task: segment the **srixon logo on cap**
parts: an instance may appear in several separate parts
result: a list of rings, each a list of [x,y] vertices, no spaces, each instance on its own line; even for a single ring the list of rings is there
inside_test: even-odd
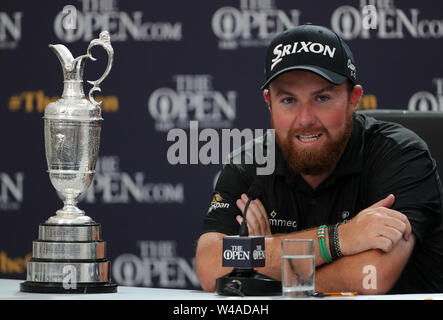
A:
[[[316,42],[308,42],[303,41],[299,42],[295,42],[292,44],[282,45],[284,44],[279,44],[274,47],[273,53],[275,56],[272,60],[272,64],[270,70],[272,71],[277,64],[282,61],[283,57],[293,54],[304,53],[308,53],[321,54],[325,56],[329,56],[332,59],[334,56],[336,49],[335,47],[331,47],[328,45]]]

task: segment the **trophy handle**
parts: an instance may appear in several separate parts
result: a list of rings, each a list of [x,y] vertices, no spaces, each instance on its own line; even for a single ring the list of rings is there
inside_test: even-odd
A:
[[[86,81],[94,86],[89,90],[89,98],[91,102],[95,105],[100,105],[103,101],[98,102],[94,99],[92,94],[96,91],[100,92],[101,90],[99,87],[100,83],[106,78],[110,71],[112,66],[114,53],[113,49],[111,45],[109,33],[106,31],[102,31],[99,36],[99,39],[95,39],[91,41],[87,49],[87,54],[91,60],[96,61],[97,59],[92,56],[90,52],[91,48],[97,45],[103,46],[108,55],[108,61],[106,69],[102,76],[98,79],[94,81]]]

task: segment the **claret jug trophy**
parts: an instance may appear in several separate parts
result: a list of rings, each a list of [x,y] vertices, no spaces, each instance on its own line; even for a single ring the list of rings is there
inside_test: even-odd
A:
[[[44,131],[46,156],[50,181],[55,188],[64,199],[64,206],[38,227],[38,240],[33,241],[32,258],[28,261],[26,281],[20,284],[20,290],[26,292],[53,293],[111,293],[117,291],[117,285],[111,282],[110,262],[106,256],[106,243],[101,236],[101,226],[77,207],[77,199],[86,190],[93,180],[99,148],[102,117],[100,103],[94,100],[93,93],[100,90],[99,85],[109,73],[113,62],[113,50],[108,32],[103,30],[98,38],[91,41],[85,54],[75,58],[65,46],[60,44],[48,46],[55,52],[62,66],[64,78],[64,87],[61,99],[47,104],[44,114]],[[83,89],[83,70],[87,60],[97,60],[90,53],[93,46],[102,46],[107,53],[108,61],[104,74],[97,81],[88,81],[92,86],[89,92],[89,101],[85,96]]]

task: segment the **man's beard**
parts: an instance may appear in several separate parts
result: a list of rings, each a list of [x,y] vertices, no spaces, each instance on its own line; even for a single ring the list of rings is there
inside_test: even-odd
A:
[[[298,135],[308,135],[318,133],[318,131],[312,132],[317,129],[310,128],[302,129],[291,129],[285,137],[280,137],[276,132],[276,140],[289,166],[296,174],[313,175],[320,175],[332,171],[338,162],[346,146],[352,131],[352,115],[346,119],[344,130],[336,139],[332,139],[328,132],[323,127],[320,131],[326,140],[326,144],[320,148],[303,148],[296,145],[293,140]],[[271,124],[274,129],[273,121],[271,117]]]

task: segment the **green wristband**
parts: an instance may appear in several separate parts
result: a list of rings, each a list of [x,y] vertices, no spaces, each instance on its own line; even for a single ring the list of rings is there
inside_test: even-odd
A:
[[[327,226],[325,225],[321,225],[323,226],[320,226],[317,233],[318,237],[319,246],[321,254],[323,259],[326,263],[330,263],[332,262],[332,258],[330,257],[325,244],[325,229]]]

